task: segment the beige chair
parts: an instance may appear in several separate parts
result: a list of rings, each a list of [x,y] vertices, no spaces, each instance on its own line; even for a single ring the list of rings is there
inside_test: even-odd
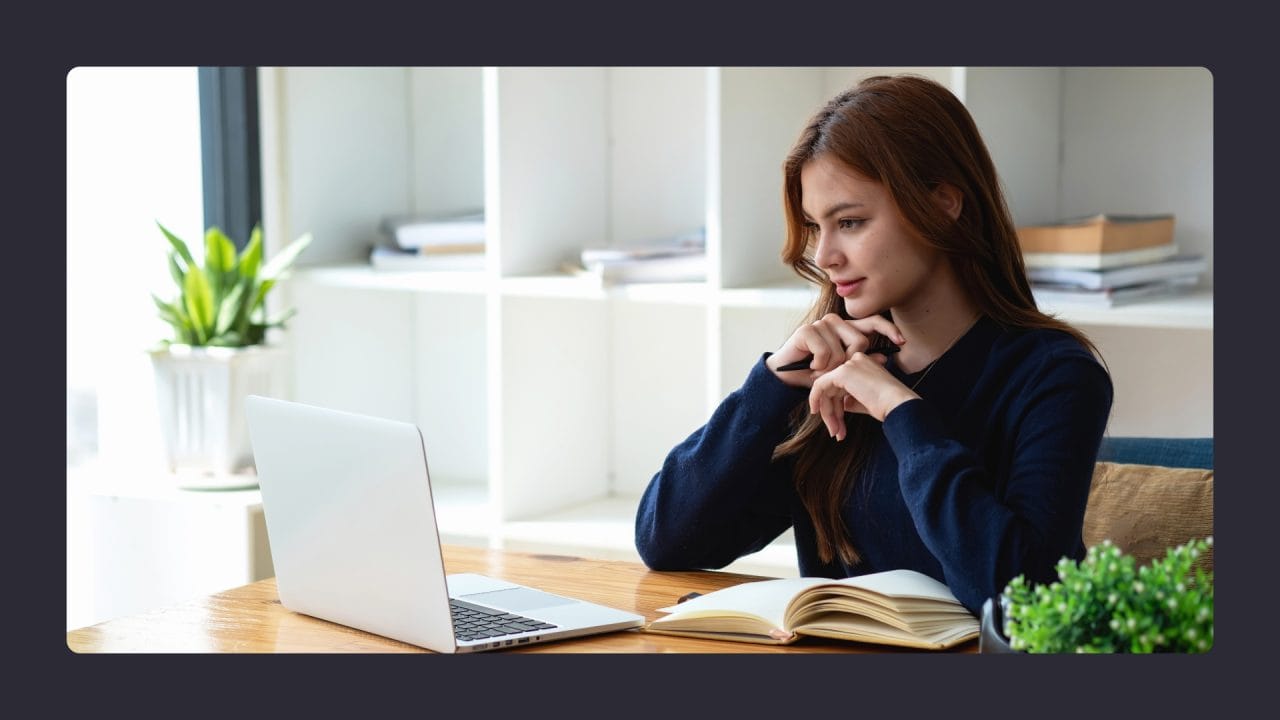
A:
[[[1083,539],[1087,548],[1109,539],[1141,565],[1163,556],[1168,548],[1213,535],[1213,472],[1212,438],[1107,438],[1099,454],[1084,520]],[[1209,572],[1213,570],[1213,553],[1211,549],[1195,563]]]

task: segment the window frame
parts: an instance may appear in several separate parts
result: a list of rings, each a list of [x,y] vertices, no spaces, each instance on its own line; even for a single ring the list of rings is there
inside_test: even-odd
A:
[[[204,227],[218,226],[229,236],[240,251],[247,245],[252,229],[262,221],[262,210],[257,67],[198,67],[204,213]]]

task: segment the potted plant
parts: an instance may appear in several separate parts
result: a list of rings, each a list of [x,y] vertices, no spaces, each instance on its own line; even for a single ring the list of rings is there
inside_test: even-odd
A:
[[[243,406],[247,394],[279,395],[283,369],[284,349],[267,341],[270,328],[283,328],[295,309],[268,319],[265,299],[312,238],[304,234],[264,263],[261,226],[253,228],[249,241],[238,254],[232,240],[218,227],[211,227],[205,232],[203,262],[199,262],[186,243],[157,222],[169,245],[168,266],[178,292],[169,302],[152,293],[160,317],[172,327],[174,335],[150,351],[157,384],[157,396],[168,464],[186,487],[213,487],[254,484],[251,479],[233,476],[253,463]]]
[[[982,612],[980,652],[1079,653],[1154,653],[1161,652],[1204,653],[1213,646],[1213,573],[1198,566],[1195,561],[1213,545],[1211,536],[1167,549],[1165,555],[1137,568],[1134,559],[1107,540],[1090,548],[1080,563],[1064,558],[1057,564],[1058,581],[1033,586],[1021,574],[1011,581],[1001,595],[987,601]]]

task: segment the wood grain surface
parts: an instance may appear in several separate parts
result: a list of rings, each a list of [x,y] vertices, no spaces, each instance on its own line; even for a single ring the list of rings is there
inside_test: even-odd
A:
[[[274,577],[180,605],[113,620],[67,632],[67,648],[76,653],[418,653],[430,651],[412,645],[290,611],[279,604]],[[516,552],[447,545],[443,551],[448,573],[475,572],[524,584],[557,594],[575,597],[631,611],[653,620],[660,615],[656,609],[675,603],[678,597],[693,591],[704,593],[761,577],[712,571],[656,572],[636,563]],[[636,629],[501,650],[505,653],[707,653],[920,652],[912,650],[809,638],[788,647],[657,635]],[[976,652],[976,641],[952,649],[957,652]]]

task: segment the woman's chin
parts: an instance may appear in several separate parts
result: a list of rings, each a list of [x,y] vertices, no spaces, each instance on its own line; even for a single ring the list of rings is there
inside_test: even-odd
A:
[[[877,303],[868,301],[866,298],[855,298],[851,297],[844,299],[844,308],[847,315],[851,318],[858,319],[878,314],[882,314],[887,308],[884,307]]]

